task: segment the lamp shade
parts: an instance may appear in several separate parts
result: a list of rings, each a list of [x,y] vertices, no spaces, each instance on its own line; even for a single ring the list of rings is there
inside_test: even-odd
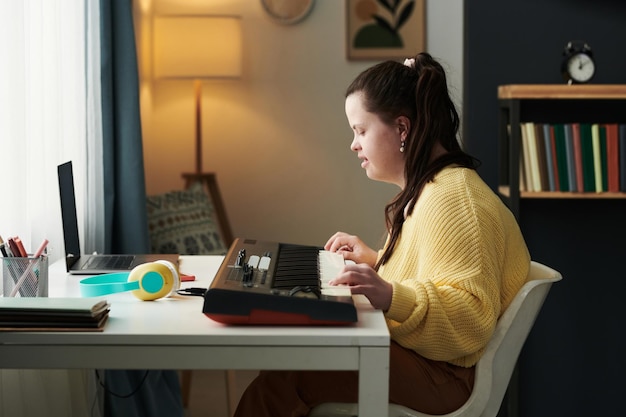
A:
[[[153,36],[154,77],[159,78],[235,78],[241,76],[242,68],[242,37],[241,18],[232,16],[159,16],[154,18]]]

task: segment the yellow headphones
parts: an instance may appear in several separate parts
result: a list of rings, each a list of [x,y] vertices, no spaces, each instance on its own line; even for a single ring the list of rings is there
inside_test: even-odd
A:
[[[79,283],[82,296],[87,297],[99,296],[119,292],[132,291],[133,295],[142,300],[150,301],[175,294],[180,287],[180,276],[176,266],[171,262],[163,260],[141,264],[128,273],[116,273],[100,275],[83,279]]]

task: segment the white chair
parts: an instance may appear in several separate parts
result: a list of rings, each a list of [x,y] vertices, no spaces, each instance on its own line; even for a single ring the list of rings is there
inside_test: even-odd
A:
[[[533,260],[527,282],[521,289],[497,323],[495,331],[483,355],[476,366],[475,381],[473,391],[466,403],[456,411],[437,417],[495,417],[499,410],[520,352],[540,310],[552,284],[562,279],[560,273]],[[325,403],[316,407],[310,412],[309,417],[333,417],[358,416],[357,404],[347,403]],[[432,416],[395,404],[389,404],[389,417],[430,417]]]

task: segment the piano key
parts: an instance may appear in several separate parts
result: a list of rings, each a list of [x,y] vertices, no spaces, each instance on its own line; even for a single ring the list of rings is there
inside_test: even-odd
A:
[[[344,257],[340,253],[320,250],[318,255],[319,267],[319,271],[320,279],[322,284],[322,288],[324,288],[324,284],[333,279],[339,274],[345,265]]]
[[[352,295],[351,292],[350,287],[346,286],[340,286],[342,285],[338,286],[330,286],[326,288],[322,288],[321,290],[321,294],[323,295],[332,296],[348,296],[348,297]]]

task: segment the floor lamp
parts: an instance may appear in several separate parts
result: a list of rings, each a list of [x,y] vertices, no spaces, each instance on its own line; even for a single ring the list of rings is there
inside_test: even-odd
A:
[[[206,185],[215,209],[225,245],[229,246],[233,242],[233,237],[216,179],[215,173],[203,171],[202,134],[202,90],[203,80],[212,79],[229,79],[242,77],[242,30],[240,17],[227,16],[185,15],[183,16],[155,16],[153,28],[153,46],[154,74],[156,79],[188,79],[194,81],[195,108],[195,171],[182,173],[187,188],[192,184],[199,181]]]

